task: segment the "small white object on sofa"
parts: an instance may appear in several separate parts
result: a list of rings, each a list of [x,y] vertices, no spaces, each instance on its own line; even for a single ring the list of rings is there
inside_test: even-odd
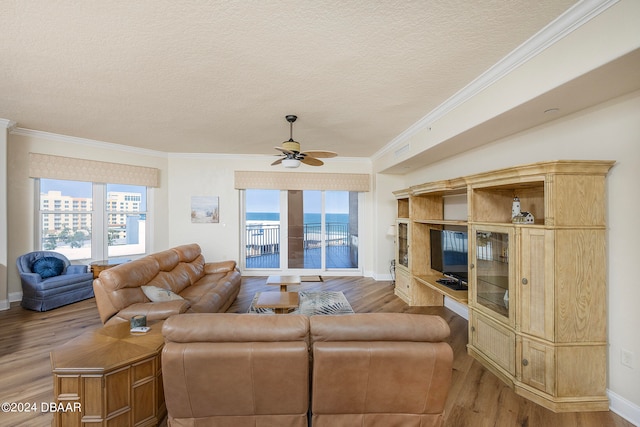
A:
[[[155,302],[160,302],[176,300],[184,300],[184,298],[170,290],[162,288],[155,286],[140,286],[145,295],[150,301]]]

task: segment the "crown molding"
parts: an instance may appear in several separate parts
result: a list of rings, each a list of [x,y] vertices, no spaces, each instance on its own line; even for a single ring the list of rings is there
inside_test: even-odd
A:
[[[11,120],[5,119],[0,118],[0,127],[2,127],[8,130],[8,132],[12,132],[12,130],[16,127],[17,123],[16,122]]]
[[[420,131],[430,128],[431,124],[450,112],[514,70],[603,12],[621,0],[584,0],[577,3],[510,53],[505,57],[429,113],[397,136],[370,158],[375,161],[388,153],[398,149],[409,138]]]
[[[146,149],[124,145],[70,136],[35,130],[18,127],[16,127],[9,133],[16,135],[31,137],[48,140],[74,144],[91,147],[104,149],[121,151],[131,153],[165,158],[167,157],[167,153],[155,150]]]

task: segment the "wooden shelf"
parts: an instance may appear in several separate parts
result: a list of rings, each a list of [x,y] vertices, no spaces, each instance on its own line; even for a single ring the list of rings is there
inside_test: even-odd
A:
[[[466,305],[468,302],[468,291],[459,291],[453,290],[436,282],[444,276],[441,275],[420,275],[414,277],[417,281],[434,290],[458,302]]]
[[[428,224],[441,225],[449,225],[466,227],[469,224],[465,221],[459,220],[442,220],[420,219],[414,219],[413,222],[430,225]]]

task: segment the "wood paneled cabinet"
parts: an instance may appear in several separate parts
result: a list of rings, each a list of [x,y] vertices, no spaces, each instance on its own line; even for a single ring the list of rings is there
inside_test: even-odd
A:
[[[410,305],[411,285],[411,276],[408,270],[399,266],[396,263],[396,271],[395,294],[408,304]]]
[[[608,410],[609,404],[606,394],[607,347],[606,322],[606,263],[605,178],[614,161],[551,161],[520,166],[464,177],[467,193],[469,258],[469,353],[523,396],[556,412]],[[414,246],[426,237],[417,235],[426,232],[413,220],[411,258],[416,256]],[[451,181],[418,185],[417,190],[451,188]],[[522,214],[513,221],[512,204],[517,196]],[[412,268],[412,280],[421,279]],[[402,192],[413,195],[412,188]]]
[[[151,325],[151,330],[144,334],[131,334],[127,323],[104,327],[94,331],[90,331],[72,340],[51,353],[51,357],[54,387],[54,397],[57,405],[74,409],[69,411],[59,411],[54,414],[54,425],[61,427],[86,426],[119,426],[144,427],[157,426],[166,414],[161,371],[161,352],[164,342],[161,332],[162,322]]]

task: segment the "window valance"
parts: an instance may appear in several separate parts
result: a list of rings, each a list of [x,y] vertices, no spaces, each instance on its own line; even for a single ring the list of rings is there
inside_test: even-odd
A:
[[[265,189],[288,190],[323,190],[346,191],[366,192],[370,191],[370,174],[364,174],[320,173],[287,172],[243,171],[235,171],[235,189]]]
[[[106,162],[35,153],[29,153],[29,176],[33,178],[42,178],[68,180],[105,183],[136,185],[155,187],[159,187],[159,169],[155,168]]]

